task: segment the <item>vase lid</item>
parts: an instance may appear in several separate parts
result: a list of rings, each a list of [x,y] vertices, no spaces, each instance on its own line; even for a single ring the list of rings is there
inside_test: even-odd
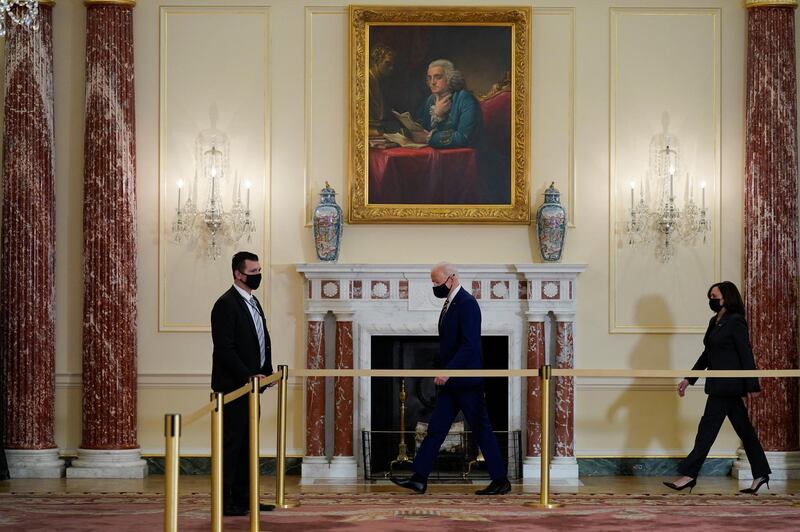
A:
[[[333,189],[330,185],[328,181],[325,182],[325,186],[320,192],[320,194],[325,196],[330,195],[336,195],[335,189]]]
[[[560,203],[560,194],[559,190],[555,188],[554,183],[555,182],[551,182],[551,185],[545,190],[544,194],[546,203]]]
[[[330,185],[326,180],[325,186],[320,192],[320,205],[336,205],[336,201],[335,199],[336,193],[334,189]]]

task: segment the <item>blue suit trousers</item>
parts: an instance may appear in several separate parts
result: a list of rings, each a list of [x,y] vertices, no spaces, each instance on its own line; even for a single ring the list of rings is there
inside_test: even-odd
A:
[[[456,389],[446,387],[440,387],[436,403],[428,427],[427,435],[417,451],[412,468],[415,473],[427,479],[432,470],[440,448],[445,439],[458,412],[462,411],[467,422],[484,456],[489,474],[492,480],[501,480],[507,477],[506,467],[503,463],[497,441],[493,433],[484,398],[482,386]]]

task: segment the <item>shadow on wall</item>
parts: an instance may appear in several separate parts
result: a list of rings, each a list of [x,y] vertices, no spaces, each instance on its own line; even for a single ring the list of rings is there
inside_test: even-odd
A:
[[[627,389],[621,392],[618,398],[610,407],[606,416],[608,423],[615,423],[620,415],[627,416],[622,421],[626,434],[623,452],[629,453],[656,448],[668,450],[681,448],[682,444],[679,432],[679,397],[676,393],[669,393],[658,387],[651,387],[655,384],[651,378],[632,379]],[[663,369],[671,367],[670,354],[671,335],[656,334],[642,335],[631,352],[628,364],[629,369]],[[664,325],[670,325],[674,323],[664,298],[656,295],[642,297],[637,304],[636,316],[653,313],[654,308],[665,317]],[[647,394],[643,400],[643,389]]]

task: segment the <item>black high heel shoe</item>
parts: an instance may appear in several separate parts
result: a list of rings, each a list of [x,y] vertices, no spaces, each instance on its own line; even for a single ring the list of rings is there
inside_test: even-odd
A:
[[[690,481],[680,486],[679,486],[672,482],[663,482],[664,485],[672,489],[677,491],[681,491],[688,487],[689,489],[689,493],[691,493],[693,488],[696,486],[696,477]]]
[[[755,487],[747,488],[740,490],[740,493],[747,494],[756,494],[762,485],[765,484],[767,485],[767,489],[769,489],[769,475],[761,477]]]

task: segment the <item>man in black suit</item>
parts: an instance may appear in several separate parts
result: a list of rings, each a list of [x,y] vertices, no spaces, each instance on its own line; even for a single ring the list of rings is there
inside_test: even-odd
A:
[[[261,284],[261,269],[258,256],[249,252],[242,251],[235,254],[232,260],[233,286],[216,301],[211,313],[211,322],[213,343],[212,388],[215,392],[229,393],[248,383],[252,376],[267,376],[272,374],[270,338],[267,329],[263,310],[252,292]],[[223,515],[247,515],[249,507],[249,455],[248,451],[249,431],[249,410],[246,395],[224,406],[223,415]],[[260,509],[265,512],[274,509],[273,505],[261,504]]]
[[[433,467],[441,445],[449,432],[452,423],[459,411],[463,412],[483,454],[491,480],[489,486],[474,493],[478,495],[498,495],[510,492],[511,488],[497,442],[492,429],[485,403],[482,377],[464,377],[452,378],[440,376],[433,380],[440,390],[429,422],[427,435],[417,450],[413,465],[414,474],[407,480],[390,478],[395,484],[421,494],[426,491],[428,477]],[[439,362],[444,369],[483,369],[481,346],[481,315],[480,308],[475,298],[460,286],[457,269],[451,264],[443,262],[436,265],[431,272],[434,296],[445,300],[439,319],[438,326],[440,345]]]

